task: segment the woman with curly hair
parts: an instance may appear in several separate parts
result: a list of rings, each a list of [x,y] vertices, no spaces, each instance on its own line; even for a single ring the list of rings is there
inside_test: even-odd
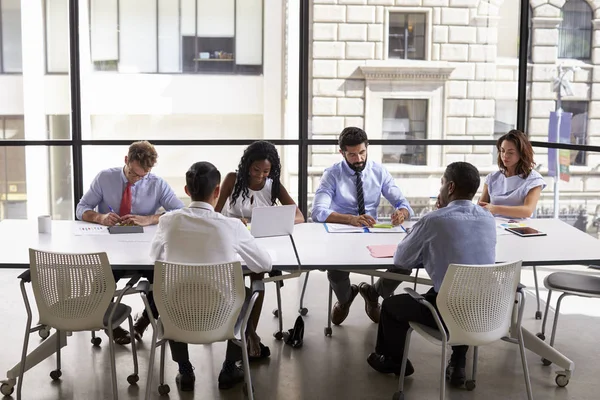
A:
[[[256,141],[246,148],[236,171],[227,174],[221,186],[221,192],[215,210],[229,217],[238,218],[245,224],[250,222],[253,207],[260,207],[282,205],[295,205],[294,201],[280,182],[281,164],[277,150],[273,144],[266,141]],[[261,343],[256,331],[265,294],[261,293],[254,306],[248,325],[247,333],[248,339],[248,349],[250,360],[262,359],[270,356],[270,349]],[[304,223],[304,217],[301,211],[296,207],[295,223]],[[257,274],[251,273],[250,280],[261,280],[264,274]]]
[[[498,150],[498,157],[497,161],[499,170],[490,174],[486,177],[482,195],[479,204],[495,215],[513,218],[530,218],[535,210],[542,191],[546,185],[541,175],[533,169],[535,165],[533,158],[533,149],[526,135],[518,130],[512,130],[498,139],[496,146]]]

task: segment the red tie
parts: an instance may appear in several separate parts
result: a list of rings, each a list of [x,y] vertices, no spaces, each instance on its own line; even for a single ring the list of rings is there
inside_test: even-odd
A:
[[[131,213],[132,197],[131,193],[131,189],[132,183],[128,182],[123,194],[120,206],[119,215],[123,216],[127,215]]]

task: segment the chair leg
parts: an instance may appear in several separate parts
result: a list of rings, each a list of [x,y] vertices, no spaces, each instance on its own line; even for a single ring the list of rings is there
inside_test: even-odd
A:
[[[275,284],[276,288],[277,308],[278,326],[278,330],[274,335],[276,339],[281,340],[282,336],[283,328],[282,305],[281,302],[281,281],[276,281]]]
[[[545,330],[547,321],[547,317],[549,312],[551,298],[552,294],[552,290],[549,289],[548,294],[548,298],[547,296],[545,311],[543,317],[542,327],[541,331],[541,335],[542,336],[538,335],[542,340],[545,340]],[[555,313],[555,317],[556,319],[556,315]]]
[[[533,400],[531,385],[528,368],[525,350],[523,337],[522,328],[519,326],[518,334],[519,338],[518,343],[519,341],[519,346],[521,357],[523,368],[528,400]]]
[[[139,379],[138,372],[139,374],[138,368],[137,345],[135,339],[133,335],[134,330],[132,317],[131,318],[131,315],[128,316],[129,330],[132,335],[131,343],[132,349],[133,364],[134,368],[134,372],[133,374],[134,378],[128,378],[129,383],[134,384],[129,380],[131,379],[135,380],[137,383],[138,377]]]
[[[550,342],[550,346],[554,348],[554,345],[556,330],[558,322],[558,319],[560,312],[561,303],[563,298],[568,295],[568,293],[564,293],[558,298],[557,305],[555,311],[554,321],[553,324]]]
[[[153,320],[153,333],[150,352],[148,370],[146,384],[146,388],[145,399],[151,399],[151,393],[152,381],[154,365],[156,349],[157,339],[157,330],[155,326]]]
[[[445,400],[445,387],[446,378],[447,356],[447,346],[448,348],[446,341],[444,340],[442,347],[440,380],[440,398],[441,400]]]
[[[254,400],[254,396],[253,391],[251,379],[249,365],[249,358],[247,348],[247,340],[245,334],[241,334],[242,350],[242,357],[244,376],[248,399],[250,400]]]
[[[539,288],[538,281],[536,265],[532,267],[533,271],[535,288],[537,305],[537,309],[535,315],[535,319],[537,320],[542,319],[540,303]]]
[[[118,400],[118,395],[117,384],[115,355],[113,329],[112,323],[109,323],[108,329],[109,341],[110,360],[111,372],[111,378],[113,395],[113,399]]]
[[[405,341],[404,350],[402,361],[400,374],[399,378],[398,391],[397,393],[399,394],[403,392],[404,381],[404,377],[406,369],[406,364],[408,359],[408,355],[410,343],[411,336],[413,329],[409,327],[406,337]]]
[[[25,370],[28,345],[31,328],[32,314],[28,299],[25,290],[23,282],[21,282],[21,288],[27,313],[27,318],[25,334],[23,344],[19,374],[17,388],[17,400],[21,400],[21,393],[23,381]],[[60,342],[59,334],[57,338]]]
[[[327,325],[325,329],[325,336],[332,336],[331,319],[332,300],[333,290],[330,284],[329,287],[328,300],[327,321]]]
[[[371,276],[371,285],[372,287],[375,283],[374,278],[374,276]]]
[[[300,313],[304,308],[304,298],[306,290],[309,277],[310,271],[307,271],[305,277],[304,281],[300,298],[300,302],[299,307]]]
[[[474,384],[476,381],[477,368],[478,358],[478,346],[474,346],[473,349],[473,358],[472,373],[471,380]]]

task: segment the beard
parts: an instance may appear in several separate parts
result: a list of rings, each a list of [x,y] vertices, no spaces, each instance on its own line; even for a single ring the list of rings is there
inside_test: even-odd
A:
[[[346,158],[345,160],[347,164],[353,171],[357,172],[361,172],[365,169],[367,160],[366,158],[364,162],[362,162],[350,163]]]

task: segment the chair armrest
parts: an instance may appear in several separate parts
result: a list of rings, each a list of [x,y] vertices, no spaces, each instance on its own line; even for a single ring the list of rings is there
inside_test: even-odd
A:
[[[134,274],[136,275],[132,276],[125,286],[126,287],[133,288],[136,284],[141,279],[141,275],[139,274]]]
[[[149,295],[148,294],[150,290],[150,284],[148,281],[144,280],[144,281],[138,283],[136,287],[135,288],[138,292],[142,292],[147,295]]]
[[[412,298],[418,302],[423,303],[423,302],[428,303],[423,296],[419,294],[414,290],[411,288],[406,287],[405,289],[404,287],[405,292],[407,292]]]
[[[29,269],[28,269],[18,276],[18,278],[27,283],[31,282],[31,274]]]
[[[263,292],[264,292],[265,288],[264,287],[264,282],[261,280],[254,280],[256,281],[252,281],[251,289],[252,293]]]

